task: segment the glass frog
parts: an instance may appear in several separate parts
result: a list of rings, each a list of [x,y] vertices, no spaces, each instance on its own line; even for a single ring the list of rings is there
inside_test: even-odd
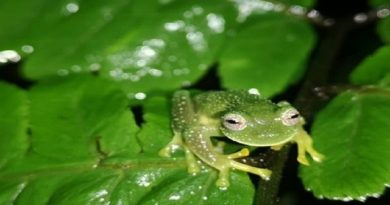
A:
[[[159,152],[160,156],[169,157],[171,153],[179,146],[184,148],[189,173],[195,174],[200,171],[197,161],[199,159],[219,171],[219,176],[215,184],[220,187],[229,187],[229,173],[230,169],[234,169],[255,174],[267,180],[271,177],[271,170],[252,166],[235,161],[234,159],[247,156],[249,155],[249,151],[246,147],[235,153],[229,154],[224,154],[222,142],[214,146],[211,140],[211,137],[225,136],[230,139],[241,144],[258,147],[270,147],[275,150],[279,150],[284,144],[291,142],[296,142],[298,146],[298,161],[305,165],[309,165],[306,155],[307,152],[317,163],[324,157],[312,147],[312,140],[305,130],[303,129],[304,119],[300,116],[298,111],[287,102],[283,101],[276,104],[268,100],[263,98],[258,94],[252,94],[251,92],[242,90],[238,91],[214,91],[206,92],[192,97],[188,91],[182,90],[174,93],[172,105],[172,125],[174,136],[170,143]]]

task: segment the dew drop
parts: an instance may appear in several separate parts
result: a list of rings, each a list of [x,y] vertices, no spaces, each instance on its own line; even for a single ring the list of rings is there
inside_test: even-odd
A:
[[[158,48],[163,48],[165,45],[165,41],[161,39],[151,39],[143,42],[144,44],[144,45],[157,47]]]
[[[390,15],[390,9],[386,8],[382,8],[384,9],[379,9],[377,12],[377,17],[382,18],[384,18]]]
[[[100,69],[101,65],[98,63],[94,63],[90,65],[90,70],[93,71],[98,71]]]
[[[223,17],[213,13],[209,13],[211,14],[208,14],[206,18],[207,18],[208,26],[213,32],[218,33],[222,33],[224,31],[225,21]]]
[[[70,14],[71,14],[75,13],[79,11],[79,5],[77,3],[71,2],[72,3],[68,3],[65,7],[66,11]]]
[[[156,55],[156,51],[155,50],[148,46],[142,46],[139,54],[140,54],[141,57],[147,58],[154,57]]]
[[[255,12],[260,13],[279,10],[284,10],[284,5],[280,4],[277,5],[277,9],[275,4],[271,2],[262,0],[234,0],[234,2],[239,12],[239,14],[237,18],[237,21],[242,22],[246,20],[248,16],[249,16]]]
[[[168,22],[164,24],[164,26],[165,30],[173,32],[173,31],[177,31],[183,29],[185,25],[185,23],[183,21],[179,20],[178,21],[172,22]]]
[[[249,94],[256,95],[260,96],[260,91],[259,93],[258,89],[254,88],[250,88],[248,91]]]
[[[120,75],[120,77],[122,80],[126,80],[130,78],[130,74],[128,73],[122,73],[124,74]]]
[[[207,46],[206,41],[205,41],[203,33],[198,31],[193,31],[195,32],[191,32],[187,33],[186,38],[191,45],[196,51],[200,51],[204,50]]]
[[[162,76],[163,72],[162,71],[157,69],[152,68],[148,70],[148,72],[151,76],[158,77]]]
[[[75,72],[80,72],[81,70],[81,66],[77,65],[73,65],[71,68],[72,71]]]
[[[177,194],[175,195],[176,194],[172,195],[169,197],[169,200],[176,201],[180,199],[181,197],[181,196]]]
[[[365,202],[367,198],[366,196],[361,196],[357,198],[359,199],[358,200],[361,202]]]
[[[289,12],[293,14],[301,16],[305,14],[306,13],[306,9],[304,7],[296,5],[293,5],[295,6],[291,6],[289,9]]]
[[[147,62],[145,59],[141,59],[136,62],[136,66],[141,67],[142,67],[146,66]]]
[[[381,194],[379,193],[373,193],[369,196],[376,198],[379,198]]]
[[[368,18],[367,14],[363,13],[359,13],[357,14],[353,17],[353,18],[356,23],[362,23],[366,22]]]
[[[114,70],[110,70],[109,74],[111,74],[109,75],[115,78],[117,78],[124,72],[120,69],[112,69]]]
[[[192,13],[195,15],[201,15],[203,12],[204,11],[202,7],[198,6],[194,6],[193,8],[192,6]]]
[[[57,71],[57,74],[60,76],[65,76],[69,74],[69,71],[65,69],[61,69]]]
[[[188,87],[192,85],[191,81],[184,81],[180,84],[184,87]]]
[[[29,54],[34,52],[34,47],[30,45],[23,45],[22,47],[22,51],[25,53]]]
[[[341,199],[341,200],[345,202],[351,201],[354,199],[351,197],[345,197]]]
[[[139,92],[135,94],[134,97],[135,99],[139,100],[143,100],[148,96],[146,94],[142,92]]]
[[[189,19],[193,17],[193,13],[190,11],[186,11],[183,13],[183,17]]]
[[[325,26],[329,27],[334,25],[335,21],[335,20],[331,18],[328,18],[323,21],[324,26]]]
[[[312,10],[311,10],[307,13],[307,17],[312,19],[316,19],[320,17],[321,16],[319,11],[314,9]]]
[[[104,189],[99,191],[95,194],[96,197],[100,197],[99,198],[104,196],[108,194],[108,191]]]
[[[145,174],[143,175],[138,178],[137,178],[136,182],[139,186],[143,187],[147,187],[150,186],[151,183],[149,175]]]
[[[136,75],[130,75],[129,78],[131,81],[135,82],[140,80],[140,77]]]
[[[15,51],[13,50],[3,50],[5,51],[0,51],[0,63],[4,63],[11,62],[15,63],[21,60],[21,56]]]

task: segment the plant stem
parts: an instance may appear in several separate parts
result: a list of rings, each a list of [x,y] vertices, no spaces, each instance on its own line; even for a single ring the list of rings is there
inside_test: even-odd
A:
[[[313,91],[316,86],[325,85],[328,80],[330,72],[341,48],[343,42],[353,25],[350,21],[344,20],[346,21],[340,20],[333,27],[321,28],[326,30],[319,31],[321,34],[316,48],[313,52],[313,56],[308,65],[308,69],[303,83],[293,104],[301,113],[305,118],[310,120],[312,118],[313,112],[319,106],[320,102],[318,97],[313,96],[314,92]],[[273,172],[271,179],[269,181],[259,180],[257,194],[255,204],[260,205],[274,205],[278,204],[278,195],[280,183],[282,178],[283,170],[289,154],[291,146],[287,146],[279,152],[275,153],[274,160],[271,165],[270,168]]]

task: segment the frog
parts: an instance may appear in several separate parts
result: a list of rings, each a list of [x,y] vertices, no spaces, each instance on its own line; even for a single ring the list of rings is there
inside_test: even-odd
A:
[[[296,143],[298,148],[297,161],[304,165],[309,165],[307,154],[316,162],[321,162],[324,156],[313,147],[313,140],[304,129],[305,120],[293,106],[286,101],[275,103],[268,99],[263,97],[257,92],[253,92],[253,89],[245,90],[210,91],[194,94],[187,90],[180,90],[173,93],[171,113],[172,117],[171,124],[173,137],[169,143],[158,152],[161,157],[168,157],[179,148],[183,149],[188,172],[195,175],[201,171],[200,161],[219,171],[215,186],[226,188],[230,186],[229,175],[231,170],[238,170],[260,176],[263,180],[269,180],[272,173],[270,169],[251,166],[237,161],[238,158],[246,157],[250,155],[249,147],[269,147],[274,150],[281,150],[283,146],[289,143]],[[236,152],[225,154],[223,150],[224,142],[213,143],[217,137],[226,137],[234,142],[247,146]]]

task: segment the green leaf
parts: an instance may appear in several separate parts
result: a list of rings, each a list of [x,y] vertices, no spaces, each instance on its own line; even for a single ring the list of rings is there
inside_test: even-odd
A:
[[[388,64],[388,60],[390,57],[390,46],[384,46],[378,50],[371,56],[365,59],[351,74],[350,78],[353,83],[358,84],[381,84],[381,80],[384,79],[388,75],[390,75],[390,65]],[[386,85],[383,82],[382,85]]]
[[[321,163],[313,163],[309,166],[301,166],[300,173],[301,177],[306,188],[310,190],[319,198],[325,197],[331,199],[348,201],[355,199],[363,201],[370,196],[377,197],[382,194],[386,186],[390,181],[390,164],[387,160],[390,158],[388,130],[390,123],[389,117],[390,113],[390,92],[387,90],[382,90],[378,88],[371,88],[357,92],[346,92],[338,96],[323,110],[319,114],[316,118],[312,130],[312,135],[314,139],[315,147],[327,158]]]
[[[383,19],[378,22],[378,32],[380,35],[383,41],[387,42],[385,43],[390,43],[390,16],[387,17]]]
[[[371,5],[378,6],[383,6],[381,7],[388,6],[390,5],[390,1],[388,0],[371,0],[369,1]]]
[[[27,0],[14,1],[10,0],[3,0],[0,5],[0,19],[7,19],[2,22],[0,34],[0,50],[9,50],[11,49],[21,51],[23,45],[30,45],[34,38],[35,39],[41,37],[42,28],[48,28],[58,23],[61,19],[66,17],[61,12],[65,10],[65,6],[68,1],[60,0],[50,4],[48,0],[35,0],[31,1]]]
[[[3,82],[0,82],[0,100],[1,98],[0,121],[0,168],[7,165],[11,161],[18,158],[22,156],[24,152],[22,152],[28,148],[28,139],[25,137],[27,133],[28,121],[27,119],[28,115],[27,98],[24,92],[14,86],[7,84]]]
[[[202,172],[195,176],[187,174],[185,159],[179,155],[174,158],[161,158],[156,153],[171,138],[169,123],[169,105],[165,98],[158,97],[147,100],[145,108],[145,123],[137,139],[138,128],[128,107],[128,100],[124,92],[114,82],[96,77],[79,75],[74,77],[48,79],[35,86],[26,94],[17,88],[0,82],[0,106],[0,160],[0,204],[26,204],[30,205],[57,204],[165,204],[238,204],[249,205],[253,203],[254,189],[246,173],[231,173],[231,186],[226,190],[219,189],[215,184],[217,173],[214,169],[206,167]]]
[[[271,96],[284,90],[290,84],[295,82],[301,75],[304,70],[304,64],[311,49],[314,43],[314,38],[312,30],[306,23],[287,16],[270,14],[253,18],[244,24],[238,33],[230,39],[231,42],[222,55],[219,71],[224,87],[232,89],[238,89],[257,88],[265,96]]]
[[[5,14],[3,19],[16,19],[13,24],[25,29],[23,35],[19,34],[12,38],[14,32],[3,30],[4,39],[13,39],[14,46],[3,48],[18,50],[24,45],[32,45],[35,52],[29,56],[24,66],[24,71],[27,76],[34,79],[39,79],[55,75],[60,75],[64,76],[72,73],[89,72],[99,70],[100,75],[122,83],[124,89],[131,93],[153,89],[161,89],[165,90],[191,84],[198,79],[215,60],[216,55],[225,39],[224,34],[236,23],[235,19],[237,12],[232,3],[225,1],[171,1],[167,3],[160,3],[156,1],[130,1],[125,0],[103,1],[82,0],[78,2],[59,1],[51,2],[36,2],[36,7],[44,7],[50,9],[39,12],[32,10],[24,11],[27,18],[32,18],[31,23],[26,25],[23,19],[14,18],[20,5],[9,2],[0,6],[0,11],[12,6],[14,13],[10,12]],[[40,19],[51,19],[50,24]],[[73,13],[67,10],[77,8]],[[40,33],[36,38],[32,37],[36,33]],[[15,29],[20,32],[24,29]]]
[[[309,7],[314,6],[312,5],[316,2],[312,0],[281,0],[279,1],[288,5],[294,6],[295,5]]]
[[[147,123],[143,124],[142,129],[138,135],[143,152],[148,153],[156,153],[166,145],[171,139],[173,135],[170,124],[170,118],[166,117],[170,115],[170,103],[167,102],[166,98],[162,97],[155,97],[147,100],[147,102],[144,107],[144,113],[143,118]]]
[[[218,0],[212,1],[153,1],[101,0],[94,1],[90,0],[68,1],[21,0],[21,2],[7,1],[0,5],[2,19],[8,19],[0,33],[0,49],[12,49],[18,51],[22,57],[29,56],[23,65],[23,71],[28,78],[40,79],[56,75],[65,76],[72,74],[96,72],[100,75],[119,83],[129,96],[133,96],[137,93],[155,90],[169,90],[193,84],[216,62],[221,62],[220,74],[225,87],[230,88],[254,87],[264,89],[265,96],[271,96],[283,90],[287,86],[297,80],[302,72],[304,62],[313,44],[314,39],[307,23],[300,18],[286,14],[286,10],[294,9],[304,14],[306,8],[301,6],[312,6],[313,0],[287,0],[275,2],[253,1],[255,2]],[[270,78],[275,80],[269,84],[262,80]],[[258,13],[260,17],[245,21]],[[272,61],[275,57],[284,59],[281,61]],[[256,72],[248,72],[251,68],[256,68]],[[227,37],[236,32],[237,37]],[[294,53],[288,53],[288,49],[294,49]],[[23,4],[30,5],[19,9]],[[223,52],[226,46],[228,51]]]

